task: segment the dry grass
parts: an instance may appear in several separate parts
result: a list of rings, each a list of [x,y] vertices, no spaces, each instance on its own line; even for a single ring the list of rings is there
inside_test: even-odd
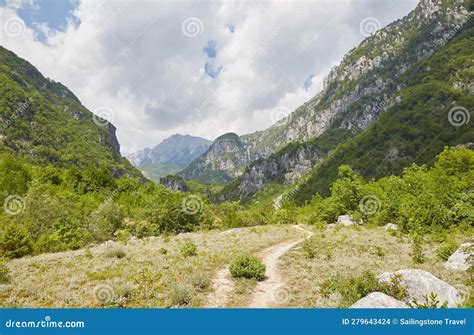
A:
[[[422,264],[414,264],[410,256],[411,248],[411,240],[407,237],[393,236],[381,227],[353,227],[340,229],[329,229],[316,232],[310,243],[313,248],[313,252],[308,252],[306,247],[300,246],[295,248],[281,258],[279,268],[291,290],[291,299],[287,307],[339,307],[339,300],[337,296],[325,296],[321,294],[320,285],[338,273],[344,276],[357,276],[366,271],[370,271],[376,274],[386,271],[391,272],[408,268],[418,268],[429,272],[453,285],[466,285],[468,281],[468,274],[464,272],[458,272],[445,269],[436,254],[436,250],[439,244],[427,243],[422,246],[427,260]],[[459,234],[455,238],[460,242],[469,238]]]
[[[12,279],[10,284],[0,286],[0,307],[95,307],[106,306],[129,307],[172,307],[184,295],[182,286],[191,290],[189,302],[182,304],[188,307],[198,307],[204,305],[206,295],[210,288],[202,283],[205,278],[212,278],[219,267],[227,264],[238,255],[242,253],[253,253],[268,246],[297,236],[298,232],[291,227],[279,225],[238,229],[236,234],[227,234],[217,231],[182,234],[172,237],[158,237],[151,239],[130,241],[128,244],[102,245],[82,250],[44,255],[10,261],[7,265]],[[197,247],[197,256],[183,256],[182,247],[186,241],[192,241]],[[109,258],[107,251],[118,246],[125,252],[125,258]],[[196,273],[200,273],[200,278],[196,278]],[[168,251],[163,254],[163,247]]]

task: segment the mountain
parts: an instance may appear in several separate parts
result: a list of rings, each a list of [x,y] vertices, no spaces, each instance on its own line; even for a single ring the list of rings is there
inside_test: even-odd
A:
[[[20,156],[34,164],[45,165],[54,165],[58,167],[84,167],[90,164],[106,167],[115,177],[126,175],[142,178],[140,172],[132,167],[128,161],[120,155],[120,146],[115,135],[116,129],[111,123],[97,117],[83,106],[75,95],[62,84],[45,77],[33,66],[10,51],[0,46],[0,154],[12,154]]]
[[[448,1],[422,0],[410,14],[403,18],[394,22],[366,39],[358,46],[345,55],[340,65],[331,70],[325,81],[325,87],[321,93],[294,111],[291,115],[266,130],[239,137],[243,147],[236,151],[234,147],[224,154],[225,159],[215,157],[213,152],[209,151],[195,163],[190,164],[181,174],[187,179],[197,179],[201,181],[209,181],[209,176],[224,176],[221,181],[233,179],[243,173],[249,163],[256,161],[252,171],[247,171],[242,178],[246,184],[252,184],[251,190],[244,186],[242,191],[235,191],[233,187],[239,187],[240,183],[234,183],[231,192],[240,198],[253,194],[269,181],[278,178],[290,184],[307,173],[332,150],[352,136],[368,128],[381,113],[398,101],[398,93],[403,85],[398,79],[420,61],[429,57],[447,40],[453,37],[467,20],[469,12],[461,1],[454,0]],[[292,154],[297,160],[287,158],[291,147],[285,147],[289,143],[305,143],[318,137],[330,146],[315,154],[312,150],[294,149]],[[263,171],[274,170],[269,178],[262,175]],[[213,143],[218,147],[222,147],[222,143],[215,143],[226,137],[222,136]],[[279,151],[280,160],[269,156]],[[257,163],[262,159],[267,159],[261,162],[265,167]]]
[[[174,174],[186,167],[189,163],[203,154],[208,149],[212,142],[204,138],[187,135],[176,134],[164,140],[152,149],[148,148],[143,149],[128,156],[129,161],[135,166],[139,168],[152,180],[159,181],[160,178],[170,174]]]
[[[217,138],[203,155],[192,162],[182,171],[178,174],[187,179],[195,179],[204,182],[226,182],[240,175],[241,171],[250,161],[246,147],[241,138],[236,133],[228,133]]]
[[[271,183],[292,185],[315,168],[318,164],[325,165],[326,157],[332,157],[340,145],[350,146],[356,138],[362,138],[372,131],[374,122],[388,111],[414,107],[413,97],[421,98],[426,93],[425,107],[417,106],[425,115],[433,112],[428,107],[429,95],[445,88],[451,103],[470,94],[471,80],[468,69],[472,63],[472,47],[461,47],[463,54],[448,61],[430,64],[427,60],[434,58],[440,48],[446,50],[456,37],[468,26],[469,12],[460,1],[435,1],[423,0],[408,16],[396,21],[364,40],[361,44],[346,55],[339,66],[332,69],[327,77],[323,91],[314,98],[299,108],[281,126],[278,134],[275,130],[278,124],[258,134],[251,135],[262,139],[272,133],[275,137],[275,144],[283,136],[290,144],[273,152],[268,156],[252,162],[240,177],[227,185],[219,196],[220,200],[248,199]],[[458,144],[469,139],[462,131],[450,132],[424,155],[420,151],[433,140],[436,128],[423,127],[416,132],[420,139],[404,139],[411,150],[405,153],[402,147],[394,143],[383,155],[388,158],[375,160],[378,165],[391,159],[390,168],[379,168],[365,171],[364,175],[378,177],[392,173],[399,173],[402,167],[413,162],[428,163],[442,148],[443,144]],[[301,197],[305,198],[317,192],[326,192],[337,171],[338,159],[332,158],[332,169],[322,171],[315,177],[319,182],[301,189]],[[372,152],[376,141],[379,146],[388,144],[380,137],[367,139],[363,149],[367,153]],[[412,122],[410,116],[418,120],[410,108],[396,131],[401,131]],[[369,162],[368,157],[358,150],[359,156],[354,155],[355,149],[351,147],[353,159],[346,164]],[[448,113],[446,101],[441,98],[437,101],[444,106],[445,117]],[[451,80],[450,84],[439,87],[437,80]],[[447,116],[439,126],[446,129]],[[469,31],[463,37],[472,43]],[[381,129],[392,129],[391,124],[384,124]],[[464,105],[469,109],[473,104],[468,101]],[[395,161],[390,152],[397,152]],[[425,88],[416,86],[422,83],[426,84]],[[444,60],[443,52],[438,57]],[[457,64],[454,59],[461,59]],[[420,152],[419,156],[415,146]]]

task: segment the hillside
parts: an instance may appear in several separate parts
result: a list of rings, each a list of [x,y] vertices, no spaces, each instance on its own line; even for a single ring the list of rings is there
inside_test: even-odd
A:
[[[328,187],[337,173],[337,167],[340,163],[334,152],[340,144],[349,148],[350,159],[345,159],[343,163],[357,166],[366,164],[366,169],[362,172],[365,177],[379,177],[393,173],[398,175],[403,167],[415,162],[429,164],[444,146],[472,142],[472,137],[467,126],[453,131],[447,116],[450,108],[456,106],[456,101],[462,100],[459,104],[469,109],[473,102],[469,99],[472,77],[469,73],[472,66],[472,34],[466,8],[445,2],[441,7],[430,7],[431,1],[422,1],[415,10],[406,17],[393,23],[362,42],[360,46],[345,56],[341,65],[330,72],[326,88],[319,97],[319,101],[314,108],[314,125],[326,128],[311,140],[289,145],[264,159],[253,162],[239,178],[228,185],[219,196],[220,200],[238,199],[245,200],[262,190],[268,183],[294,184],[320,164],[324,166],[333,162],[328,169],[311,178],[298,194],[308,199],[316,192],[327,194]],[[385,137],[371,138],[372,129],[384,129]],[[403,139],[411,147],[409,153],[394,139]],[[410,128],[417,133],[417,140],[404,133]],[[352,58],[360,67],[347,66]],[[387,115],[396,113],[396,127],[393,118],[388,120]],[[302,128],[304,133],[311,124],[313,117]],[[365,145],[355,143],[359,138],[366,138]],[[421,122],[425,115],[430,115],[430,122]],[[378,153],[380,157],[374,157],[373,153],[384,147]],[[396,111],[404,109],[404,116]],[[439,137],[440,132],[444,133],[444,137]],[[440,83],[447,79],[450,83]],[[399,157],[394,152],[400,150]],[[449,63],[444,61],[449,56]],[[413,109],[419,99],[419,104]]]
[[[337,176],[337,167],[342,164],[349,164],[366,178],[377,178],[387,175],[399,175],[403,168],[414,163],[431,165],[436,155],[447,145],[452,146],[462,144],[474,143],[474,132],[469,120],[474,103],[473,70],[474,65],[473,56],[474,29],[472,18],[460,34],[428,59],[419,63],[415,69],[406,72],[400,79],[400,83],[404,85],[398,94],[400,102],[386,110],[372,126],[339,147],[311,173],[310,177],[300,186],[294,197],[299,204],[307,200],[315,193],[328,194],[330,185]]]
[[[140,172],[132,167],[128,161],[120,156],[120,147],[115,134],[116,129],[111,123],[96,116],[85,108],[75,96],[64,86],[45,77],[28,62],[18,57],[13,53],[0,46],[0,119],[1,125],[0,154],[11,153],[19,156],[34,164],[45,165],[51,164],[58,167],[84,167],[93,162],[98,166],[105,166],[116,178],[125,174],[141,178]]]

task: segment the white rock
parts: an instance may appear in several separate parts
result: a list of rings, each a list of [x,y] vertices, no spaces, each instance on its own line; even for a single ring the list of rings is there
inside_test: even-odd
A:
[[[385,230],[393,230],[397,231],[398,230],[398,226],[397,225],[392,223],[389,223],[384,226]]]
[[[454,270],[463,271],[467,271],[470,267],[474,266],[474,243],[465,243],[460,246],[461,247],[455,251],[448,259],[444,264],[445,268]]]
[[[336,224],[332,223],[333,224],[327,224],[327,229],[331,229],[336,228]]]
[[[409,306],[403,302],[396,299],[383,293],[379,292],[372,292],[365,297],[359,300],[349,308],[409,308]]]
[[[349,215],[342,215],[338,217],[337,222],[338,225],[349,226],[353,225],[354,223],[352,219]]]
[[[378,276],[379,281],[388,281],[396,274],[401,274],[401,280],[400,284],[407,289],[407,298],[404,300],[410,302],[414,300],[421,304],[425,303],[425,297],[429,297],[431,293],[435,293],[439,302],[439,306],[446,302],[448,303],[448,307],[455,307],[462,302],[463,298],[457,289],[428,272],[417,269],[403,269],[392,274],[387,272],[383,273]]]
[[[240,230],[235,228],[234,229],[230,229],[222,232],[223,235],[237,234],[240,233]]]

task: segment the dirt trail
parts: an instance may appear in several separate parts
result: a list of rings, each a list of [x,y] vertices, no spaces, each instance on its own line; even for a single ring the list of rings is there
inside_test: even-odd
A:
[[[314,234],[297,225],[293,227],[306,233],[306,236],[297,240],[286,241],[265,249],[259,254],[266,266],[266,276],[264,280],[257,283],[254,295],[252,300],[248,307],[253,308],[263,308],[278,307],[288,303],[290,297],[290,293],[287,287],[285,287],[284,283],[278,271],[278,259],[295,246],[302,242]]]
[[[233,291],[234,287],[234,283],[230,277],[229,268],[230,267],[226,267],[219,270],[212,282],[212,293],[208,295],[207,303],[205,307],[210,308],[222,308],[226,307],[227,302],[229,294]]]
[[[255,308],[276,307],[289,301],[289,292],[285,287],[277,270],[277,266],[279,258],[295,246],[314,234],[295,224],[294,228],[304,232],[306,236],[297,240],[291,240],[282,242],[267,248],[258,254],[262,259],[266,266],[266,275],[263,281],[258,282],[252,301],[248,307]],[[228,267],[220,269],[213,280],[213,291],[208,297],[207,303],[205,307],[212,308],[221,308],[225,307],[230,293],[234,288],[234,284],[230,276]]]

